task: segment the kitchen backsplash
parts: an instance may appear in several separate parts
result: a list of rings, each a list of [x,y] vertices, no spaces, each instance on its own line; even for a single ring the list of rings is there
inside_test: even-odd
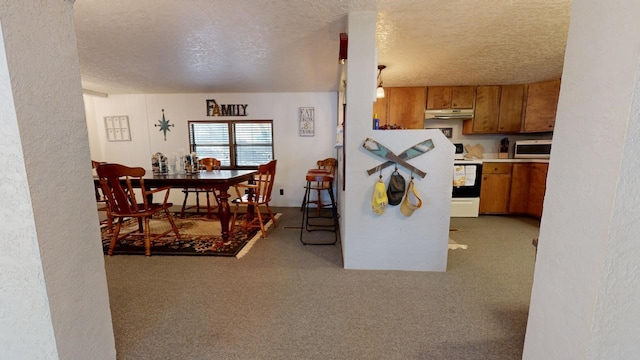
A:
[[[479,144],[483,146],[484,150],[485,158],[497,158],[501,139],[505,138],[509,138],[509,157],[513,157],[513,146],[516,140],[523,140],[552,139],[552,133],[516,134],[497,134],[475,135],[462,135],[462,120],[455,120],[429,120],[425,121],[425,128],[432,129],[446,129],[451,128],[451,136],[450,140],[454,143],[461,143],[471,145]]]

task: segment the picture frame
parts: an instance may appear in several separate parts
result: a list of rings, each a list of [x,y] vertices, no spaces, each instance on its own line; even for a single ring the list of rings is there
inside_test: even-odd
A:
[[[106,135],[107,140],[111,142],[127,141],[131,141],[131,137],[129,125],[129,121],[128,116],[118,115],[120,116],[105,116],[104,119]]]
[[[315,112],[313,107],[299,107],[299,135],[305,137],[310,137],[314,136],[315,132],[314,126],[315,116]]]
[[[452,136],[453,128],[448,127],[446,128],[428,128],[431,129],[438,129],[444,134],[446,138],[452,138]]]

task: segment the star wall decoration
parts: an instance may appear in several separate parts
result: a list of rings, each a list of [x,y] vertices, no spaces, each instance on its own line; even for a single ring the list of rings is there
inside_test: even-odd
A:
[[[158,120],[159,124],[158,124],[153,125],[156,127],[160,127],[159,131],[162,131],[164,134],[164,141],[166,141],[166,135],[167,131],[170,131],[170,127],[174,127],[176,125],[172,124],[169,124],[170,120],[166,120],[165,118],[164,109],[162,109],[162,120]]]

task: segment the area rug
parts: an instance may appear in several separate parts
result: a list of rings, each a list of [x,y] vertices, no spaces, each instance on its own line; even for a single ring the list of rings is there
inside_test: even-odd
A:
[[[178,240],[173,232],[152,242],[151,255],[223,256],[240,258],[245,255],[257,240],[262,236],[259,228],[242,229],[239,221],[229,239],[223,245],[214,247],[214,242],[222,240],[220,222],[216,219],[211,219],[201,216],[192,215],[183,219],[173,216],[181,236]],[[144,236],[137,232],[138,224],[137,219],[128,219],[123,225],[120,234],[131,233],[118,242],[112,255],[145,255]],[[150,227],[151,233],[161,233],[172,228],[165,216],[160,216],[150,220]],[[106,255],[112,236],[104,226],[101,230],[104,255]],[[267,230],[273,223],[268,215],[262,215]],[[280,217],[279,213],[273,215],[276,219]]]

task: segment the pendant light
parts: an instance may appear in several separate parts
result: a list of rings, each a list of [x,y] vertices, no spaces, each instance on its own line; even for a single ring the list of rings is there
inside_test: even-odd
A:
[[[378,85],[376,91],[376,98],[384,98],[385,96],[384,87],[383,89],[382,83],[381,72],[387,67],[384,65],[378,65]]]

